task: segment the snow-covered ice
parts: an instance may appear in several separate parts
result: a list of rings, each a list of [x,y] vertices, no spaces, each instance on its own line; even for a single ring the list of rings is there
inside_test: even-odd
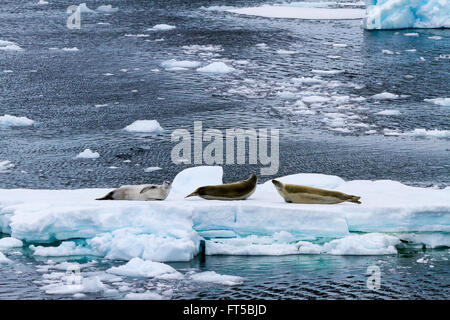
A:
[[[162,128],[157,120],[137,120],[123,129],[126,131],[131,132],[152,133],[159,133],[163,131],[163,128]]]
[[[121,276],[138,277],[148,277],[162,279],[181,279],[185,277],[182,274],[167,264],[145,260],[136,257],[132,259],[124,265],[117,267],[113,267],[107,270],[107,272],[117,275]]]
[[[14,238],[10,237],[0,238],[0,249],[7,249],[21,247],[23,246],[23,242],[21,240]]]
[[[394,253],[399,239],[413,233],[444,233],[450,231],[450,187],[443,189],[411,187],[392,180],[369,181],[365,180],[346,181],[336,176],[303,173],[278,178],[285,183],[293,183],[334,190],[361,196],[362,205],[347,203],[332,205],[286,204],[275,190],[271,181],[259,184],[254,194],[246,201],[210,201],[199,198],[183,198],[201,185],[222,184],[222,168],[214,165],[184,169],[174,179],[171,192],[166,200],[157,202],[127,201],[94,201],[112,189],[48,190],[0,189],[0,230],[16,239],[35,243],[31,248],[35,255],[50,256],[90,255],[127,261],[138,258],[131,266],[118,268],[130,271],[133,264],[147,266],[146,262],[190,261],[199,251],[199,244],[203,236],[206,240],[206,254],[389,254]],[[449,243],[448,236],[434,237],[433,246]],[[62,240],[59,246],[44,247],[39,244]],[[418,237],[416,241],[425,241]]]
[[[366,0],[366,14],[363,20],[363,27],[367,29],[390,29],[413,28],[450,28],[450,2],[445,0],[418,0],[414,1],[408,0]]]

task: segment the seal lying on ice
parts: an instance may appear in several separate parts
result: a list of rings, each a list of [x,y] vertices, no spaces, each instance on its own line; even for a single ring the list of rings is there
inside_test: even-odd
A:
[[[163,200],[167,197],[170,191],[171,187],[171,182],[166,181],[161,185],[150,184],[142,185],[129,185],[123,186],[110,192],[102,198],[96,199],[97,200],[129,200],[142,201]]]
[[[315,204],[335,204],[348,201],[354,203],[361,204],[359,196],[349,195],[339,192],[305,186],[300,185],[288,184],[284,184],[277,180],[271,180],[280,195],[283,197],[286,202],[292,203]]]
[[[218,185],[210,186],[203,186],[198,188],[193,192],[185,197],[185,198],[194,196],[198,196],[204,199],[211,200],[242,200],[248,198],[255,191],[257,182],[257,176],[253,173],[249,178],[249,179],[227,184]]]

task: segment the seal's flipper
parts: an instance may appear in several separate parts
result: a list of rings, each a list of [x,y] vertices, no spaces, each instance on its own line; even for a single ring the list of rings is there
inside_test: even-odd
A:
[[[115,191],[112,191],[106,195],[102,198],[99,198],[95,200],[114,200],[113,196],[114,192]]]
[[[142,194],[149,190],[157,188],[157,187],[153,185],[154,186],[148,186],[143,188],[140,192],[140,194]]]

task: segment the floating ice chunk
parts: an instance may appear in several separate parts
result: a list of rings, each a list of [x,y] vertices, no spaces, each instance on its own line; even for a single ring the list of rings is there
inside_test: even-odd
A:
[[[100,154],[97,152],[93,152],[90,148],[86,149],[82,152],[76,156],[76,158],[83,159],[96,159],[100,157]]]
[[[4,264],[11,263],[13,262],[9,259],[0,251],[0,264]]]
[[[416,52],[417,50],[413,48],[414,49],[407,49],[404,51],[409,52]]]
[[[419,33],[405,33],[402,35],[409,37],[419,37]]]
[[[443,38],[440,36],[431,36],[429,37],[428,38],[428,39],[435,40],[440,40]]]
[[[169,265],[163,263],[155,262],[147,260],[143,260],[139,258],[133,258],[127,263],[121,266],[117,267],[113,267],[107,270],[108,273],[111,273],[116,275],[134,277],[148,277],[162,279],[181,279],[185,277]]]
[[[14,238],[10,237],[0,238],[0,249],[6,249],[22,247],[23,246],[23,242],[21,240]]]
[[[401,135],[401,132],[391,129],[386,128],[384,129],[383,130],[383,134],[386,136],[397,136]]]
[[[182,49],[187,50],[185,51],[189,53],[204,52],[219,52],[225,50],[219,45],[185,45],[187,46],[182,46]]]
[[[110,5],[101,5],[95,10],[98,11],[106,13],[114,13],[118,11],[118,8],[113,8],[112,5],[108,4]]]
[[[372,99],[377,100],[392,100],[401,98],[403,96],[398,95],[388,92],[385,92],[371,96]]]
[[[125,131],[132,132],[153,133],[160,133],[164,130],[163,129],[157,120],[138,120],[124,128]]]
[[[0,50],[5,51],[22,51],[23,49],[14,42],[2,40],[0,40]]]
[[[165,262],[172,261],[190,261],[198,251],[199,240],[198,236],[193,229],[189,220],[179,218],[168,226],[166,222],[157,221],[147,221],[148,226],[146,230],[150,231],[148,234],[142,233],[141,229],[120,229],[107,233],[99,235],[86,241],[96,253],[96,255],[103,256],[109,259],[123,260],[127,261],[135,257],[139,257],[146,260]]]
[[[335,47],[339,47],[343,48],[349,46],[347,44],[335,43],[333,43],[332,46]]]
[[[313,95],[314,96],[307,96],[302,98],[302,101],[305,103],[309,103],[307,104],[314,103],[323,103],[327,102],[331,100],[329,97]]]
[[[62,51],[71,52],[76,52],[80,50],[76,47],[68,48],[65,47],[61,49]]]
[[[436,98],[434,99],[424,99],[424,101],[432,103],[443,106],[450,107],[450,98]]]
[[[273,18],[292,18],[303,19],[336,20],[361,19],[364,15],[364,9],[340,9],[318,8],[294,7],[290,6],[268,5],[264,5],[259,7],[252,7],[231,9],[225,10],[228,12],[239,14],[264,17]]]
[[[11,169],[15,167],[15,164],[10,161],[6,160],[2,161],[0,161],[0,173],[5,173],[9,171]]]
[[[341,239],[334,240],[323,245],[323,250],[329,254],[336,255],[373,255],[394,254],[398,253],[395,247],[401,241],[396,237],[384,234],[374,233],[368,233],[370,234],[358,235],[350,235]]]
[[[429,259],[427,259],[424,257],[420,258],[415,262],[424,264],[428,263]]]
[[[366,14],[363,20],[363,27],[367,29],[389,29],[412,28],[449,28],[450,26],[450,2],[441,0],[425,0],[421,1],[399,0],[366,0]]]
[[[187,61],[189,60],[178,61],[174,59],[170,59],[172,60],[167,60],[162,62],[161,65],[162,67],[167,68],[185,68],[183,69],[192,68],[200,67],[201,63],[197,61]]]
[[[79,245],[72,241],[63,241],[59,246],[55,247],[49,246],[47,247],[30,245],[30,249],[34,251],[33,255],[39,256],[52,257],[75,256],[95,255],[92,249]]]
[[[150,35],[148,34],[126,34],[123,36],[128,37],[132,37],[141,38],[150,37]]]
[[[284,55],[289,55],[293,54],[298,53],[298,51],[288,50],[280,49],[276,51],[277,54]]]
[[[238,276],[226,275],[222,275],[217,273],[213,271],[207,271],[205,272],[197,273],[191,275],[191,279],[194,281],[201,282],[208,282],[212,283],[232,286],[235,285],[239,285],[243,283],[244,282],[244,278]]]
[[[80,3],[82,4],[78,5],[78,10],[82,13],[95,13],[95,11],[90,9],[90,8],[87,7],[86,3]]]
[[[0,116],[0,127],[13,127],[26,126],[30,126],[34,124],[34,121],[26,117],[18,117],[10,115],[5,114],[4,116]]]
[[[229,6],[215,6],[205,7],[201,6],[199,9],[203,10],[212,11],[226,11],[234,8],[235,7]]]
[[[277,92],[277,96],[281,98],[282,99],[289,100],[293,100],[297,98],[298,94],[296,92],[288,91],[280,91],[282,92]]]
[[[163,169],[159,167],[147,167],[149,168],[145,168],[144,171],[145,172],[149,173],[155,171]]]
[[[44,5],[48,4],[48,2],[44,0],[39,0],[38,5]]]
[[[46,294],[57,295],[63,295],[79,293],[91,293],[102,292],[106,290],[107,288],[97,276],[95,277],[85,278],[80,276],[81,283],[68,284],[65,282],[54,283],[41,287],[40,289],[44,290]]]
[[[158,24],[146,30],[151,31],[166,31],[175,29],[176,27],[171,25],[165,24]]]
[[[313,70],[310,72],[317,74],[325,76],[332,75],[334,75],[339,74],[344,72],[344,70]]]
[[[139,293],[129,293],[125,295],[125,299],[134,300],[163,300],[164,298],[163,296],[155,292],[149,291],[145,291],[147,292]]]
[[[207,73],[229,73],[235,71],[235,69],[234,68],[229,66],[222,62],[214,62],[204,67],[202,67],[197,69],[198,72]]]
[[[420,128],[416,129],[412,130],[414,131],[404,133],[405,135],[417,137],[428,137],[445,138],[449,138],[450,136],[450,130],[440,130],[436,129],[432,130],[422,129],[424,128]]]
[[[388,116],[399,115],[401,114],[399,110],[385,110],[375,113],[377,115],[383,115]]]
[[[334,59],[340,59],[341,57],[342,56],[334,55],[328,55],[327,58]]]
[[[327,81],[318,78],[310,77],[303,77],[299,78],[292,78],[291,81],[293,81],[295,83],[306,84],[310,85],[317,84],[322,84]]]
[[[392,55],[395,53],[393,51],[385,49],[383,49],[382,52],[384,54]]]

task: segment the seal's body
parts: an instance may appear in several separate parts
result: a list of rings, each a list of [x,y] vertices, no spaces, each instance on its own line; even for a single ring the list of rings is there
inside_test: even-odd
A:
[[[96,199],[97,200],[127,200],[142,201],[163,200],[167,197],[170,191],[171,187],[171,182],[166,181],[161,185],[150,184],[144,185],[126,185],[112,191],[102,198]]]
[[[277,180],[271,180],[280,195],[283,197],[286,202],[292,203],[315,204],[335,204],[348,201],[354,203],[361,204],[359,196],[349,195],[339,192],[299,185],[289,184],[284,184]]]
[[[220,185],[208,186],[199,187],[193,192],[186,197],[198,196],[204,199],[209,200],[243,200],[247,198],[252,195],[256,188],[257,182],[257,176],[254,174],[252,174],[249,179],[232,183]]]

